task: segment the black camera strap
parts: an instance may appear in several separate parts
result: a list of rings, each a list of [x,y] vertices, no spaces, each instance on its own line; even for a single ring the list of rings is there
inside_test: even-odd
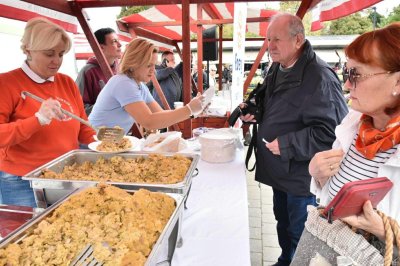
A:
[[[258,125],[257,124],[253,124],[252,132],[252,136],[248,149],[246,156],[246,160],[245,161],[246,165],[246,169],[251,172],[255,170],[257,157],[256,155],[257,153],[257,129]],[[255,160],[254,164],[250,170],[249,166],[249,162],[254,149],[255,159]]]

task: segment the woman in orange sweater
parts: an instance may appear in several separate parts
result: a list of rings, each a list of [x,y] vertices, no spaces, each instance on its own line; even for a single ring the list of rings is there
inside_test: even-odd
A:
[[[0,203],[13,205],[36,206],[33,192],[28,181],[24,181],[20,177],[68,151],[79,148],[79,143],[87,144],[94,141],[93,136],[95,132],[90,128],[64,115],[59,108],[63,108],[87,120],[79,90],[72,79],[64,74],[57,73],[63,60],[63,55],[69,51],[71,46],[71,41],[65,31],[57,25],[43,18],[34,18],[27,23],[22,40],[21,50],[26,54],[26,59],[20,68],[0,74],[0,134]],[[41,103],[29,98],[23,99],[20,93],[25,90],[47,100]]]

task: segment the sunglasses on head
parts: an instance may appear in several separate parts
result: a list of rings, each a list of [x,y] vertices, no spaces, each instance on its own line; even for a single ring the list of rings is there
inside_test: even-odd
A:
[[[376,73],[368,74],[358,74],[356,68],[353,67],[353,68],[348,69],[346,73],[344,74],[347,76],[348,80],[353,87],[354,88],[356,88],[357,79],[362,78],[367,78],[372,77],[377,75],[388,74],[394,73],[393,71],[389,71]]]

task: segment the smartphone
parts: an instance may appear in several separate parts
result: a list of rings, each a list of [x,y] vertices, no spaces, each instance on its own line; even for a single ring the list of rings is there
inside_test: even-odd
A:
[[[167,65],[169,62],[170,61],[166,58],[164,58],[161,65],[165,66],[166,68],[167,66]]]
[[[362,213],[364,202],[370,200],[374,209],[390,190],[393,186],[393,183],[386,177],[379,177],[377,178],[372,178],[364,180],[355,181],[344,184],[332,201],[326,206],[323,212],[323,216],[327,218],[330,223],[334,220],[352,215],[357,215]]]

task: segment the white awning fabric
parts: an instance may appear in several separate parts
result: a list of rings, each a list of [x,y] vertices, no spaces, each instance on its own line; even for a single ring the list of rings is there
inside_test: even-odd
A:
[[[323,0],[312,9],[312,21],[311,30],[315,31],[323,28],[321,22],[333,20],[346,16],[359,11],[375,4],[383,0],[361,0],[363,1],[357,0]]]
[[[32,4],[19,0],[2,0],[0,3],[0,17],[24,21],[28,21],[32,18],[40,16],[44,17],[63,27],[67,31],[73,33],[77,33],[79,23],[76,17],[36,5]]]
[[[139,13],[127,16],[120,20],[128,23],[149,22],[182,21],[182,10],[181,5],[158,5]],[[180,26],[140,26],[144,29],[173,40],[182,41],[182,27]],[[214,3],[216,4],[209,4],[213,12],[218,15],[219,19],[233,19],[234,9],[234,3]],[[247,14],[247,18],[257,18],[262,17],[267,18],[277,13],[277,11],[252,8],[248,7]],[[254,33],[260,36],[266,36],[266,30],[269,22],[259,22],[255,23],[247,23],[247,31]],[[197,4],[190,4],[190,18],[193,22],[197,20]],[[213,20],[203,9],[202,16],[202,20]],[[195,24],[190,26],[191,34],[197,34],[197,28]],[[204,25],[204,28],[209,27],[213,25]]]

